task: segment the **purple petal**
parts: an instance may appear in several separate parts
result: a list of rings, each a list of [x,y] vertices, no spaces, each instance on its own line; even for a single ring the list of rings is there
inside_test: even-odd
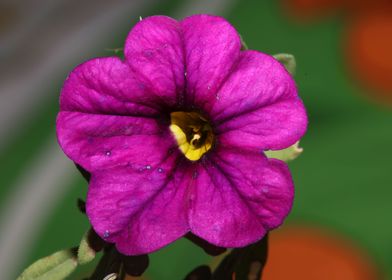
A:
[[[201,107],[205,103],[215,102],[216,92],[229,74],[240,54],[241,42],[238,34],[232,25],[223,18],[215,16],[203,15],[196,15],[184,19],[180,22],[184,32],[184,41],[186,60],[187,86],[187,94],[186,99],[188,104],[190,104]]]
[[[65,82],[61,92],[60,101],[60,111],[68,111],[98,114],[127,115],[145,115],[147,116],[156,115],[160,107],[159,99],[148,93],[144,84],[136,79],[134,74],[126,63],[115,57],[108,57],[106,58],[98,58],[90,60],[76,67],[70,74]]]
[[[241,57],[235,69],[218,93],[219,101],[214,103],[208,110],[217,128],[217,132],[220,143],[233,145],[246,149],[260,150],[275,149],[283,149],[293,144],[301,138],[306,131],[307,123],[307,118],[304,106],[298,96],[294,80],[279,62],[272,57],[256,51],[246,51],[241,53]]]
[[[57,123],[57,134],[60,145],[65,153],[75,162],[90,172],[96,170],[118,166],[122,166],[131,164],[136,167],[142,167],[148,164],[154,164],[163,160],[166,156],[169,150],[176,147],[176,143],[166,125],[157,123],[156,119],[125,116],[98,115],[76,112],[69,112],[65,111],[58,114]]]
[[[142,170],[131,168],[116,169],[93,173],[87,197],[87,214],[96,232],[107,241],[114,243],[120,252],[127,255],[136,255],[149,253],[155,251],[181,237],[189,230],[187,219],[187,208],[186,199],[188,190],[187,185],[188,180],[184,177],[184,173],[176,172],[176,168],[179,168],[179,152],[175,152],[161,163]]]
[[[172,106],[178,103],[184,90],[184,83],[185,77],[184,73],[185,69],[183,46],[179,22],[169,17],[163,16],[153,16],[144,19],[137,23],[127,37],[124,51],[127,62],[136,74],[138,78],[148,89],[149,93],[159,98],[159,102],[168,106]]]
[[[226,247],[242,247],[261,239],[267,231],[280,225],[291,209],[294,192],[293,183],[288,168],[285,163],[278,160],[269,160],[262,154],[253,154],[221,147],[210,158],[199,165],[194,186],[194,197],[191,204],[189,219],[191,230],[194,234],[217,246]]]

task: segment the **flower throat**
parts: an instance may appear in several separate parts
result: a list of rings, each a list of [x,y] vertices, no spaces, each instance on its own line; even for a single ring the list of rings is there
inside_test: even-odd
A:
[[[170,129],[174,136],[180,149],[185,156],[187,158],[192,161],[196,161],[200,159],[204,154],[210,150],[213,144],[214,138],[212,128],[208,121],[201,114],[194,112],[184,112],[181,111],[177,112],[171,112],[171,122]]]

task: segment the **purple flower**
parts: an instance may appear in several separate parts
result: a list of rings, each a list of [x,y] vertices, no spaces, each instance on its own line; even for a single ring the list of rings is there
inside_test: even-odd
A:
[[[129,33],[124,47],[125,59],[114,57],[92,59],[76,67],[65,82],[60,96],[60,110],[57,120],[57,134],[60,145],[69,158],[91,173],[86,207],[88,216],[96,232],[107,241],[115,244],[120,252],[130,255],[145,254],[156,250],[191,232],[218,247],[241,247],[260,240],[266,232],[280,225],[291,209],[294,192],[293,183],[288,167],[284,162],[266,157],[262,151],[287,148],[299,140],[306,131],[307,119],[303,104],[298,96],[294,81],[282,65],[271,56],[253,50],[241,51],[241,40],[235,29],[224,18],[208,15],[195,15],[179,21],[163,16],[154,16],[141,20]]]

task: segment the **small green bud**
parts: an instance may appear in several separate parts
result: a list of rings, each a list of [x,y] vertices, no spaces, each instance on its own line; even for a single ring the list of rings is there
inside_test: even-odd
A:
[[[269,158],[273,158],[281,160],[287,162],[293,160],[299,156],[303,151],[303,149],[299,147],[299,141],[293,145],[287,148],[282,150],[270,151],[265,151],[266,156]]]
[[[101,251],[105,243],[95,232],[91,227],[84,235],[80,243],[77,254],[77,259],[80,265],[81,264],[85,264],[92,261],[95,257],[97,252]]]
[[[283,54],[279,54],[273,55],[273,57],[283,64],[288,72],[293,76],[295,75],[296,69],[296,61],[294,56],[290,54],[286,54],[282,53]]]
[[[88,240],[89,232],[91,231],[87,231],[83,237],[80,243],[78,250],[77,259],[80,265],[81,264],[85,264],[91,261],[95,258],[96,252],[90,246]]]

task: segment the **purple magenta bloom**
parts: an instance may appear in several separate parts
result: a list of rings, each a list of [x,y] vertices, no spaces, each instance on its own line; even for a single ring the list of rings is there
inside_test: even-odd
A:
[[[120,252],[130,255],[145,254],[156,250],[191,232],[218,247],[241,247],[260,240],[266,232],[280,225],[291,209],[294,192],[293,182],[287,165],[279,160],[267,158],[262,151],[284,149],[298,141],[306,131],[307,121],[306,113],[292,77],[279,62],[269,55],[253,50],[241,51],[241,41],[235,29],[224,18],[208,15],[195,15],[179,21],[163,16],[154,16],[142,20],[131,30],[125,44],[125,60],[115,57],[92,59],[78,66],[71,72],[62,89],[57,124],[58,141],[68,157],[91,173],[86,208],[88,216],[95,231],[104,239],[115,244]],[[188,147],[192,149],[204,149],[200,157],[186,154]],[[178,133],[173,132],[172,125],[177,125]]]

